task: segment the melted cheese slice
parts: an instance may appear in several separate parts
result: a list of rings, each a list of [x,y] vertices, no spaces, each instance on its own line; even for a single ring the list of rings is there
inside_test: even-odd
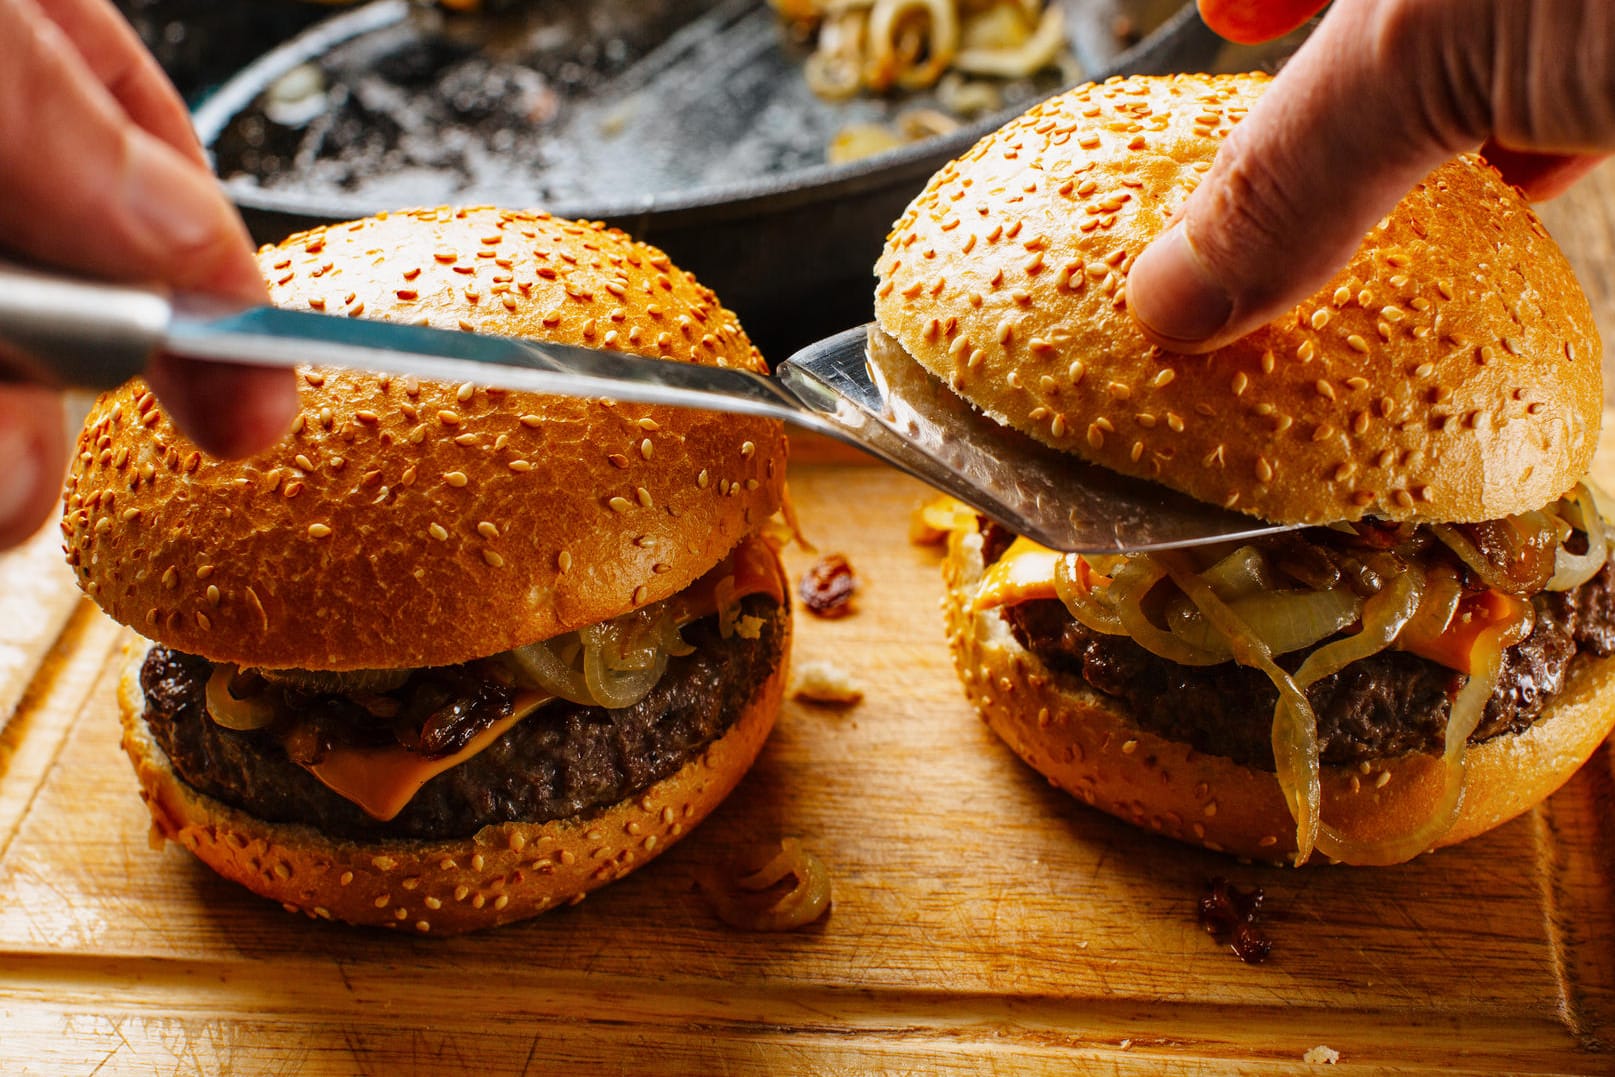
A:
[[[477,755],[530,713],[556,697],[535,691],[523,691],[516,696],[511,714],[480,731],[461,749],[449,755],[429,758],[399,745],[331,748],[318,762],[303,766],[326,786],[381,822],[394,818],[428,781]],[[680,626],[717,612],[720,595],[733,603],[751,594],[767,594],[777,603],[784,604],[785,584],[780,563],[772,548],[756,537],[748,537],[721,563],[682,592],[668,599]]]
[[[1016,605],[1035,600],[1057,598],[1054,581],[1056,565],[1062,555],[1023,537],[1017,537],[998,561],[986,570],[978,588],[975,604],[978,611]]]
[[[445,756],[427,757],[399,746],[379,748],[334,747],[318,761],[304,767],[335,793],[354,803],[377,820],[386,821],[395,817],[430,779],[472,758],[537,708],[556,697],[536,692],[523,692],[516,695],[510,715],[493,723],[478,733],[460,750]]]

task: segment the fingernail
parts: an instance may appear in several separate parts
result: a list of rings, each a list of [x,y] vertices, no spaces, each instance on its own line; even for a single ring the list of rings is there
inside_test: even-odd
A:
[[[1232,298],[1207,271],[1189,242],[1183,224],[1179,223],[1157,238],[1138,258],[1129,275],[1127,289],[1129,306],[1135,318],[1154,335],[1168,342],[1196,343],[1212,337],[1227,325],[1233,312]]]
[[[215,221],[210,201],[214,196],[209,187],[213,179],[171,149],[152,138],[137,134],[131,137],[122,191],[127,211],[160,242],[179,248],[201,247],[212,239]]]

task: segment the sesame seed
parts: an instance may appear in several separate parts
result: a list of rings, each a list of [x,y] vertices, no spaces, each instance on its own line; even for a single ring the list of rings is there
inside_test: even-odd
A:
[[[1322,330],[1327,324],[1330,319],[1330,312],[1328,308],[1320,307],[1311,315],[1310,324],[1314,330]]]
[[[637,606],[644,603],[648,595],[648,588],[644,583],[635,588],[632,598],[633,604]]]
[[[1352,334],[1347,337],[1347,344],[1353,350],[1362,354],[1367,354],[1370,349],[1366,340],[1358,334]]]
[[[504,566],[504,560],[502,556],[495,551],[485,548],[482,552],[483,560],[491,567],[499,568]]]
[[[532,468],[532,464],[528,461],[524,459],[516,459],[508,462],[507,466],[510,470],[518,472],[529,472]]]
[[[573,563],[573,558],[570,552],[566,550],[561,550],[557,556],[557,564],[560,572],[564,573],[570,570]]]
[[[651,494],[644,486],[636,488],[635,493],[640,505],[644,507],[651,507],[654,503]]]
[[[654,447],[652,441],[647,437],[640,442],[639,449],[641,455],[645,460],[649,460],[653,457]]]
[[[443,481],[454,487],[462,487],[466,486],[469,480],[467,475],[464,472],[456,470],[447,472],[443,474]]]
[[[536,415],[530,414],[523,414],[518,421],[523,425],[530,428],[535,428],[540,427],[543,423],[542,418]]]
[[[445,425],[453,426],[460,423],[461,418],[457,412],[450,410],[441,410],[436,414],[439,421]]]
[[[456,391],[456,398],[459,403],[466,403],[471,399],[475,391],[474,383],[466,382],[459,385]]]
[[[627,513],[632,509],[633,503],[626,498],[619,495],[611,497],[608,501],[608,504],[611,509],[619,513]]]

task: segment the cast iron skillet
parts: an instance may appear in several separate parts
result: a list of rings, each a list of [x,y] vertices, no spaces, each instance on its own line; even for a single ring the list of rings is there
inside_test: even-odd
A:
[[[888,117],[927,100],[820,102],[801,84],[800,53],[792,55],[759,0],[625,0],[647,20],[664,20],[618,64],[597,50],[598,38],[580,46],[602,72],[599,88],[611,101],[590,101],[587,77],[567,106],[572,127],[523,137],[548,138],[542,145],[503,138],[510,169],[489,174],[485,140],[469,147],[480,173],[445,197],[440,177],[361,173],[335,177],[307,159],[294,163],[312,179],[266,184],[243,168],[243,130],[262,130],[266,91],[294,71],[319,71],[328,94],[393,92],[378,75],[409,77],[419,68],[480,59],[510,45],[486,34],[466,47],[464,24],[412,8],[403,0],[378,0],[315,25],[246,67],[195,110],[197,128],[257,240],[275,241],[300,228],[428,201],[538,206],[566,216],[602,219],[664,249],[733,307],[766,355],[783,356],[806,342],[869,319],[872,269],[888,227],[934,171],[1035,98],[1059,88],[1058,80],[1012,86],[1025,99],[947,134],[839,166],[821,162],[832,123]],[[1085,63],[1084,78],[1207,68],[1221,45],[1186,4],[1132,46]],[[427,156],[454,161],[474,119],[416,131],[423,114],[381,102],[377,120],[394,138],[427,139]],[[581,36],[580,21],[607,19],[608,4],[576,7],[566,33]],[[1089,0],[1065,0],[1077,45],[1082,12],[1105,6]],[[465,114],[474,118],[481,103],[473,86]],[[376,137],[351,118],[349,137]],[[550,85],[578,71],[550,68]],[[500,88],[532,93],[505,75]],[[533,16],[520,29],[532,40]]]

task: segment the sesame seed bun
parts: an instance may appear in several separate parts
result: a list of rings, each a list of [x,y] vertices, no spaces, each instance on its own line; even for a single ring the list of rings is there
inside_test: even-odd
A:
[[[1585,473],[1595,448],[1601,411],[1601,345],[1584,295],[1563,256],[1521,195],[1480,158],[1468,155],[1440,167],[1369,233],[1357,255],[1321,291],[1275,322],[1208,356],[1177,355],[1149,344],[1126,310],[1126,278],[1135,257],[1177,214],[1227,134],[1267,85],[1263,76],[1184,76],[1126,78],[1077,89],[1037,105],[937,173],[892,229],[877,268],[876,318],[918,362],[986,413],[1048,444],[1125,474],[1154,479],[1197,498],[1280,522],[1323,523],[1369,517],[1470,522],[1536,509],[1562,494]]]
[[[988,724],[1018,756],[1057,787],[1118,818],[1172,838],[1243,857],[1287,863],[1296,848],[1295,827],[1274,774],[1201,752],[1137,726],[1114,701],[1075,678],[1050,669],[1019,643],[997,611],[973,608],[983,569],[980,538],[974,531],[953,531],[944,563],[944,618],[952,656],[967,693]],[[1572,665],[1564,686],[1535,723],[1521,733],[1495,736],[1466,750],[1462,802],[1452,826],[1432,847],[1461,843],[1523,813],[1558,789],[1591,755],[1615,727],[1615,659],[1582,656]],[[1428,815],[1440,795],[1444,774],[1436,757],[1413,753],[1377,760],[1364,767],[1323,767],[1321,817],[1350,841],[1367,843],[1394,838]],[[1251,715],[1264,728],[1272,714]]]
[[[314,367],[300,371],[301,413],[281,443],[245,461],[209,459],[178,431],[144,384],[135,381],[99,399],[80,437],[63,519],[67,555],[86,591],[113,617],[156,641],[215,660],[264,667],[335,670],[446,665],[503,651],[662,600],[688,586],[777,510],[785,475],[785,439],[778,421],[660,407],[538,396]],[[398,213],[304,232],[258,255],[275,303],[283,306],[609,348],[663,359],[764,370],[761,359],[729,310],[657,250],[600,225],[483,208]]]
[[[358,842],[330,837],[307,825],[267,822],[199,793],[176,774],[146,725],[139,671],[147,647],[135,645],[118,688],[124,747],[133,764],[157,834],[182,845],[216,872],[256,893],[314,918],[435,935],[451,935],[517,921],[564,904],[577,904],[591,891],[620,878],[661,854],[707,816],[730,792],[753,763],[773,725],[784,690],[786,667],[782,662],[756,686],[748,704],[725,733],[669,777],[595,815],[581,819],[491,825],[462,840]],[[789,650],[790,620],[782,618],[783,648]]]

